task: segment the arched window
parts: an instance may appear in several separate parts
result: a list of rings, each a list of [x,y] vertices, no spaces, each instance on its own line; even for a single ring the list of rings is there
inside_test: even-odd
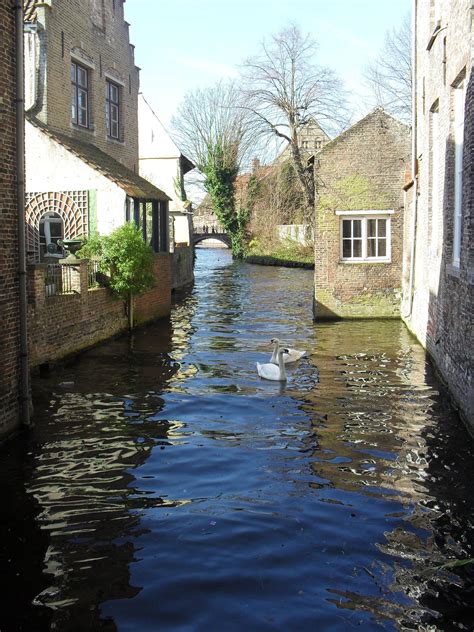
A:
[[[63,220],[59,214],[55,212],[46,212],[41,217],[39,223],[40,255],[41,261],[46,256],[64,256],[62,249],[58,243],[59,240],[64,239],[64,224]]]

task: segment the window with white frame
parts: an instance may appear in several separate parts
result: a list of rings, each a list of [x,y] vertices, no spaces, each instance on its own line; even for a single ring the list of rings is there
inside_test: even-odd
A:
[[[453,247],[452,262],[455,267],[460,267],[461,237],[462,203],[463,167],[464,131],[465,80],[464,79],[454,87],[454,119],[453,124],[454,130],[454,206],[453,229]]]
[[[120,87],[116,84],[109,80],[106,80],[106,124],[107,134],[110,138],[119,139],[120,135]]]
[[[74,61],[72,61],[71,66],[72,105],[72,110],[71,114],[73,123],[85,128],[89,127],[89,73],[87,69]]]
[[[393,211],[373,213],[363,211],[336,211],[336,215],[340,215],[340,236],[341,260],[349,262],[378,261],[389,262],[391,255],[390,228],[390,215]]]

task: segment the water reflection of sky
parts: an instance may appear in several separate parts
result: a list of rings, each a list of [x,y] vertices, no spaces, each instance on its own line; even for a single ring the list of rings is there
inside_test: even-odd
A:
[[[195,289],[178,300],[170,320],[141,329],[132,339],[116,339],[81,356],[74,364],[36,383],[38,425],[28,445],[30,466],[15,476],[19,492],[34,501],[35,511],[26,518],[32,532],[40,532],[42,545],[31,550],[33,558],[41,562],[34,578],[35,606],[27,610],[30,622],[48,617],[57,630],[293,630],[463,629],[473,618],[472,565],[449,567],[453,560],[473,557],[472,482],[474,463],[471,444],[442,395],[420,348],[398,321],[313,324],[311,318],[312,272],[234,264],[222,250],[198,253]],[[310,356],[290,369],[287,385],[259,380],[254,364],[270,356],[272,336],[307,349]],[[59,383],[69,381],[75,384],[65,389]]]

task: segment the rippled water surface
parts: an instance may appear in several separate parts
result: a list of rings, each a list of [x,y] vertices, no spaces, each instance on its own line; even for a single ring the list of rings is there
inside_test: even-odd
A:
[[[198,253],[195,288],[176,302],[170,321],[158,322],[129,337],[117,339],[81,355],[71,365],[34,380],[36,427],[30,435],[7,443],[0,452],[0,474],[5,498],[0,520],[1,632],[28,630],[151,632],[161,631],[372,630],[474,630],[474,523],[474,449],[456,414],[450,408],[421,349],[400,322],[346,322],[314,325],[311,316],[312,271],[234,264],[227,251],[202,250]],[[286,386],[258,379],[254,364],[269,357],[272,336],[308,350],[309,356],[290,370]]]

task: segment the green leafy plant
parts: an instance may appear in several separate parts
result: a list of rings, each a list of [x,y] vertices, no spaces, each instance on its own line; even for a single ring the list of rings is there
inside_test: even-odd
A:
[[[154,285],[154,258],[152,249],[144,241],[138,228],[131,223],[125,223],[103,239],[103,249],[102,262],[110,271],[111,280],[110,285],[113,292],[118,296],[125,298],[130,295],[140,294]]]
[[[79,257],[99,260],[99,270],[110,277],[109,286],[113,293],[120,298],[127,299],[131,296],[139,294],[154,286],[154,257],[152,249],[144,242],[140,230],[131,223],[125,223],[107,236],[92,235],[78,252]]]
[[[240,259],[244,257],[245,251],[245,229],[249,216],[248,209],[237,209],[235,202],[235,181],[239,170],[235,161],[229,161],[226,157],[226,153],[219,142],[213,147],[209,149],[208,161],[204,171],[206,178],[205,187],[211,197],[214,212],[231,240],[233,257]]]
[[[116,297],[127,301],[128,308],[129,328],[133,329],[133,297],[151,288],[155,284],[154,267],[154,255],[152,249],[144,241],[140,231],[133,223],[125,223],[107,236],[92,235],[78,252],[79,257],[99,260],[99,272],[107,277],[107,285]]]

